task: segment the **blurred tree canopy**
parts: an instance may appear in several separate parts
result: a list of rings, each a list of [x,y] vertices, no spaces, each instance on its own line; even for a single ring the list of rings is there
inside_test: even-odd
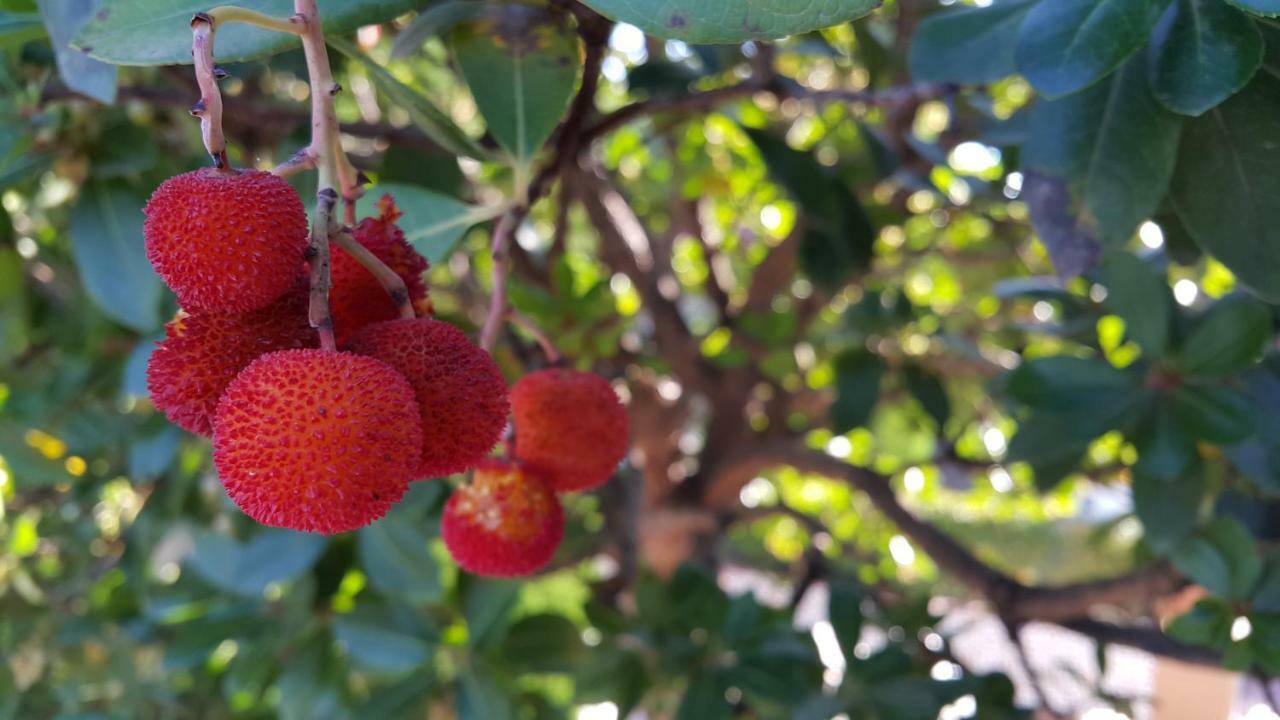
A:
[[[1016,642],[1025,623],[1055,623],[1097,641],[1100,661],[1110,643],[1263,675],[1280,674],[1280,552],[1274,548],[1280,479],[1280,359],[1275,340],[1280,274],[1280,5],[1268,0],[1074,0],[749,2],[745,0],[323,1],[347,150],[372,182],[361,213],[386,191],[396,196],[408,237],[433,263],[428,278],[439,316],[475,331],[492,288],[491,233],[512,227],[510,301],[576,365],[612,377],[631,411],[634,452],[607,487],[569,504],[570,533],[551,571],[526,582],[495,582],[459,574],[438,540],[438,517],[450,480],[424,481],[381,523],[332,539],[256,527],[224,497],[204,442],[172,428],[146,400],[145,359],[176,307],[143,255],[141,205],[162,179],[207,163],[189,107],[200,96],[190,69],[189,21],[201,0],[0,0],[0,718],[448,718],[493,720],[582,718],[769,719],[1025,717],[1036,707],[1067,714],[1038,691],[1017,705],[1010,679],[967,669],[939,627],[951,599],[984,601]],[[236,164],[271,168],[307,141],[306,72],[296,41],[232,25],[218,33],[228,136]],[[545,364],[534,333],[507,329],[496,355],[510,378]],[[795,623],[796,607],[822,589],[828,612],[813,632]],[[725,592],[734,576],[774,592]],[[254,9],[288,17],[288,0],[267,0]],[[1095,687],[1098,702],[1128,703]]]

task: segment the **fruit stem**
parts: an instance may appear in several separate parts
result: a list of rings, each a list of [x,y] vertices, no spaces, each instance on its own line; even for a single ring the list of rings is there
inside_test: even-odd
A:
[[[333,237],[337,244],[376,277],[396,304],[402,319],[414,319],[416,315],[406,284],[399,275],[369,250],[356,240],[350,228],[345,226],[339,228]]]
[[[305,26],[295,18],[280,18],[268,15],[246,8],[235,6],[220,6],[204,13],[211,19],[215,29],[229,22],[237,22],[278,32],[300,36],[305,32]]]
[[[488,314],[481,333],[480,346],[487,352],[492,352],[501,329],[508,314],[506,287],[509,270],[509,248],[511,240],[517,228],[521,214],[517,209],[512,209],[501,216],[492,235],[491,252],[493,265],[492,274],[492,292]]]
[[[222,99],[218,85],[218,71],[213,60],[216,21],[207,13],[198,13],[191,19],[192,39],[192,50],[196,80],[201,91],[201,97],[189,112],[201,121],[202,140],[217,169],[230,170],[222,124]]]
[[[334,209],[337,199],[337,192],[331,187],[324,187],[317,194],[317,206],[310,233],[311,243],[308,249],[308,259],[311,265],[309,319],[311,325],[318,333],[322,349],[332,351],[337,349],[329,300],[329,293],[331,286],[331,266],[329,237],[332,230]]]

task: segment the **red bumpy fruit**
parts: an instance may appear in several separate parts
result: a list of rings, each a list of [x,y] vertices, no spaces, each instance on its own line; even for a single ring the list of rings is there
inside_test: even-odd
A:
[[[268,307],[245,313],[218,313],[181,316],[166,325],[166,339],[158,343],[148,362],[147,379],[152,402],[175,424],[190,432],[206,436],[212,433],[215,413],[221,395],[238,374],[254,360],[265,353],[282,350],[317,347],[317,337],[307,320],[308,295],[305,286],[296,288]]]
[[[207,168],[172,177],[159,186],[146,205],[144,233],[149,261],[179,299],[180,306],[191,312],[244,312],[267,307],[293,287],[308,244],[307,220],[300,197],[284,180],[269,173],[254,170],[226,171]]]
[[[408,379],[415,392],[423,428],[422,460],[417,473],[419,479],[444,476],[463,471],[487,457],[500,438],[505,427],[509,410],[506,382],[491,356],[472,342],[462,331],[447,323],[429,318],[417,318],[378,323],[365,328],[350,344],[351,351],[383,361]]]
[[[544,568],[551,560],[564,535],[565,517],[559,500],[542,478],[516,463],[487,461],[477,467],[471,483],[457,488],[447,503],[442,518],[442,535],[449,552],[462,568],[474,574],[495,577],[518,577],[532,574]]]
[[[422,434],[412,388],[397,372],[377,360],[352,354],[308,349],[269,353],[252,362],[228,387],[217,407],[214,437],[214,464],[230,497],[247,514],[262,524],[327,534],[353,530],[379,519],[402,497],[419,462]]]
[[[374,275],[340,247],[333,245],[331,260],[332,288],[330,294],[330,305],[338,343],[344,346],[360,329],[377,322],[399,318],[398,307]],[[432,309],[423,275],[429,267],[428,262],[406,240],[396,221],[402,215],[390,195],[385,195],[378,201],[379,217],[364,218],[354,229],[354,238],[397,274],[405,283],[410,303],[419,315],[429,315]]]
[[[515,457],[542,474],[557,492],[584,491],[599,486],[608,480],[627,453],[629,444],[629,423],[626,411],[608,382],[598,375],[565,369],[550,369],[527,374],[511,390],[511,402],[516,432]]]

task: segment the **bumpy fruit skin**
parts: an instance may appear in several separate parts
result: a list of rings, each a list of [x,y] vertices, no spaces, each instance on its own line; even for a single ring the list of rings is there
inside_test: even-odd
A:
[[[542,474],[557,492],[581,491],[599,486],[608,480],[627,453],[629,444],[629,421],[626,411],[608,382],[598,375],[566,369],[549,369],[528,374],[519,380],[511,390],[511,402],[516,433],[515,457]]]
[[[544,568],[551,560],[564,536],[565,518],[559,499],[541,477],[515,462],[486,461],[477,467],[471,483],[457,488],[447,503],[442,518],[442,535],[450,554],[463,569],[474,574],[492,577],[518,577],[530,575]]]
[[[214,459],[218,474],[231,499],[247,514],[262,524],[331,535],[360,528],[382,517],[402,497],[417,466],[422,439],[420,423],[411,387],[405,379],[380,361],[352,354],[308,349],[269,353],[252,362],[229,386],[220,401],[215,420]]]
[[[218,402],[227,387],[243,369],[260,356],[273,351],[317,347],[318,340],[307,319],[308,294],[305,286],[299,286],[268,307],[246,313],[222,313],[183,315],[166,325],[166,339],[158,343],[149,360],[147,374],[148,387],[153,404],[175,424],[194,434],[211,436]]]
[[[158,187],[146,205],[144,230],[148,259],[177,296],[180,305],[189,312],[246,312],[266,307],[293,288],[308,244],[307,220],[300,197],[283,179],[262,171],[248,170],[226,172],[205,168],[170,178]]]
[[[331,259],[332,288],[330,294],[330,303],[338,343],[343,346],[361,329],[373,323],[399,318],[397,305],[374,276],[342,248],[333,245]],[[354,238],[382,261],[404,280],[410,300],[419,316],[431,314],[432,308],[423,276],[430,264],[406,240],[396,221],[402,215],[389,194],[378,200],[379,216],[365,218],[354,229]]]
[[[506,425],[509,409],[506,382],[491,356],[469,340],[465,334],[450,324],[430,318],[417,318],[378,323],[365,328],[350,344],[351,351],[383,361],[406,377],[414,389],[421,415],[424,442],[421,463],[416,474],[419,479],[441,477],[466,470],[487,457],[499,440]]]

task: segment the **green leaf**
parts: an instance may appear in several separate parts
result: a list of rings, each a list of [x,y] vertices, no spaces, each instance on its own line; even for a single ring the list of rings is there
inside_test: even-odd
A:
[[[1135,58],[1108,81],[1059,100],[1037,103],[1030,114],[1030,135],[1024,149],[1027,168],[1064,179],[1078,204],[1083,226],[1093,230],[1103,246],[1115,246],[1128,241],[1139,224],[1156,214],[1176,166],[1181,121],[1158,103],[1149,93],[1145,58]],[[1042,3],[1041,8],[1055,3]]]
[[[1266,17],[1273,17],[1280,16],[1280,0],[1225,0],[1233,5],[1237,6],[1254,14]]]
[[[358,531],[358,550],[361,566],[373,586],[385,595],[413,603],[435,602],[442,598],[443,586],[438,565],[429,545],[430,534],[424,533],[422,524],[393,513],[382,520]]]
[[[675,715],[675,720],[728,720],[733,717],[733,707],[725,698],[723,684],[713,671],[705,670],[690,679],[689,686],[682,699]]]
[[[879,400],[884,368],[883,361],[877,356],[864,350],[853,350],[842,353],[835,359],[836,385],[836,399],[831,409],[832,430],[837,434],[843,434],[868,423]]]
[[[449,117],[418,91],[403,84],[384,68],[350,42],[337,37],[329,37],[326,42],[331,47],[362,66],[369,74],[378,92],[408,114],[410,121],[428,137],[443,149],[456,155],[474,158],[484,158],[489,155],[458,127]]]
[[[1243,525],[1231,518],[1219,517],[1214,520],[1196,536],[1189,539],[1177,548],[1171,556],[1173,563],[1182,573],[1214,594],[1232,599],[1250,599],[1262,573],[1262,562],[1258,555],[1254,539]]]
[[[468,578],[463,598],[463,614],[467,624],[469,641],[473,647],[485,647],[502,639],[510,621],[509,615],[514,608],[519,598],[521,583],[513,581],[478,578]]]
[[[1077,469],[1091,441],[1107,430],[1110,423],[1079,423],[1054,415],[1037,413],[1019,422],[1018,429],[1008,446],[1007,457],[1008,462],[1026,462],[1033,468],[1036,486],[1042,491],[1048,491],[1061,480]]]
[[[418,637],[404,627],[396,623],[378,608],[367,609],[363,606],[354,613],[335,616],[332,627],[335,638],[353,660],[370,670],[396,674],[408,672],[426,663],[432,657],[432,647],[424,638]]]
[[[863,597],[863,589],[857,582],[849,579],[837,579],[829,582],[828,616],[845,657],[854,657],[854,648],[859,639],[864,620],[861,605]]]
[[[391,194],[403,216],[398,222],[405,234],[405,238],[434,266],[448,258],[462,236],[470,227],[494,218],[504,210],[500,206],[484,207],[468,205],[452,197],[428,190],[418,186],[398,183],[382,183],[369,190],[357,205],[357,213],[362,216],[378,214],[374,204],[385,194]]]
[[[1234,390],[1225,387],[1203,386],[1186,384],[1178,388],[1173,397],[1173,413],[1178,422],[1196,438],[1216,444],[1230,444],[1242,441],[1247,438],[1255,431],[1254,412],[1247,399]]]
[[[1060,356],[1054,356],[1024,361],[1009,377],[1008,390],[1013,397],[1032,408],[1053,412],[1072,412],[1097,406],[1111,405],[1119,398],[1129,398],[1138,388],[1138,379],[1131,373],[1115,368],[1103,360]]]
[[[945,386],[941,379],[915,364],[905,368],[903,374],[907,389],[936,422],[939,429],[943,428],[951,415],[951,402]]]
[[[911,42],[910,66],[913,79],[918,82],[984,84],[1010,76],[1017,71],[1015,55],[1017,32],[1037,0],[1001,0],[984,7],[963,6],[931,15],[921,23]]]
[[[230,537],[203,530],[195,532],[195,549],[186,561],[193,571],[209,582],[225,590],[247,597],[259,598],[269,584],[293,580],[309,570],[320,557],[329,542],[326,537],[272,528],[261,531],[246,543],[241,543]]]
[[[582,640],[580,631],[575,624],[563,616],[551,614],[540,614],[526,617],[516,622],[509,630],[500,648],[500,655],[520,673],[558,673],[570,671],[586,653],[587,649]]]
[[[95,0],[38,0],[38,5],[54,50],[60,78],[70,89],[107,104],[113,103],[116,95],[117,69],[90,57],[72,47],[72,39],[95,14],[110,11],[110,7],[98,11],[99,6],[105,4]]]
[[[1177,368],[1186,375],[1196,377],[1218,377],[1239,372],[1255,364],[1261,357],[1272,338],[1272,312],[1266,305],[1245,296],[1235,296],[1218,301],[1198,322],[1183,344],[1177,359]]]
[[[1106,307],[1125,322],[1126,335],[1142,348],[1144,356],[1151,358],[1161,358],[1167,349],[1173,316],[1173,300],[1166,277],[1148,263],[1129,253],[1116,251],[1102,267],[1102,278],[1107,290]]]
[[[488,671],[480,667],[474,667],[461,676],[457,696],[457,706],[458,720],[513,720],[517,717],[514,705],[507,692],[497,684]]]
[[[491,134],[519,165],[526,165],[539,152],[567,110],[575,93],[581,72],[580,46],[577,35],[570,29],[565,14],[545,9],[516,4],[489,4],[480,17],[459,23],[450,34],[450,46]]]
[[[0,12],[0,48],[17,47],[29,41],[44,37],[46,33],[43,22],[38,15],[29,13]]]
[[[410,24],[403,29],[396,37],[391,52],[392,59],[402,59],[415,54],[427,40],[445,33],[461,22],[475,18],[484,12],[484,3],[473,0],[455,0],[431,6],[419,12]]]
[[[1150,31],[1158,19],[1161,3],[1157,0],[1053,0],[1038,3],[1029,13],[1019,33],[1016,55],[1019,70],[1039,92],[1050,98],[1058,98],[1087,88],[1111,73],[1146,42]]]
[[[1268,301],[1280,301],[1280,224],[1274,223],[1273,210],[1280,198],[1280,143],[1274,142],[1274,119],[1280,115],[1280,79],[1261,72],[1250,85],[1223,104],[1186,123],[1180,147],[1177,168],[1171,184],[1171,197],[1176,210],[1194,241],[1230,269],[1240,282]]]
[[[880,6],[882,0],[828,0],[812,3],[798,3],[793,0],[584,0],[584,4],[612,19],[634,25],[651,35],[666,39],[676,39],[698,44],[733,44],[752,39],[773,39],[800,34],[850,21],[864,16]]]
[[[190,20],[196,13],[210,10],[212,5],[204,0],[114,0],[83,27],[73,41],[75,47],[94,58],[118,65],[148,65],[189,64],[191,60],[191,41]],[[365,25],[385,22],[416,7],[419,3],[409,0],[320,0],[319,4],[326,34],[331,36],[351,31]],[[241,24],[229,24],[217,30],[216,59],[222,63],[247,60],[295,48],[301,45],[297,37]],[[253,9],[264,14],[287,18],[293,15],[294,8],[292,0],[261,0],[252,4]]]
[[[70,226],[73,256],[87,292],[102,311],[114,320],[142,333],[150,332],[161,324],[160,307],[163,285],[147,261],[143,238],[143,201],[121,185],[93,183],[86,188],[73,209]]]
[[[1133,497],[1136,514],[1144,527],[1144,539],[1147,545],[1158,554],[1164,555],[1179,547],[1193,532],[1198,520],[1201,503],[1207,490],[1203,473],[1197,472],[1167,480],[1139,472],[1133,477]]]
[[[1169,402],[1162,398],[1140,423],[1132,439],[1139,455],[1135,471],[1153,477],[1165,480],[1172,480],[1179,477],[1195,459],[1197,451],[1194,441],[1176,420]]]
[[[1219,601],[1211,600],[1201,600],[1188,612],[1174,619],[1166,631],[1171,638],[1190,645],[1215,646],[1228,641],[1231,625],[1234,619],[1234,615],[1229,608]]]
[[[1262,574],[1251,599],[1253,610],[1260,612],[1280,612],[1280,555],[1273,551],[1271,555],[1266,560]]]
[[[1242,13],[1219,0],[1177,0],[1168,9],[1155,29],[1150,49],[1151,84],[1154,95],[1170,110],[1186,115],[1198,116],[1221,103],[1244,87],[1262,64],[1265,49],[1262,36],[1255,23]]]

